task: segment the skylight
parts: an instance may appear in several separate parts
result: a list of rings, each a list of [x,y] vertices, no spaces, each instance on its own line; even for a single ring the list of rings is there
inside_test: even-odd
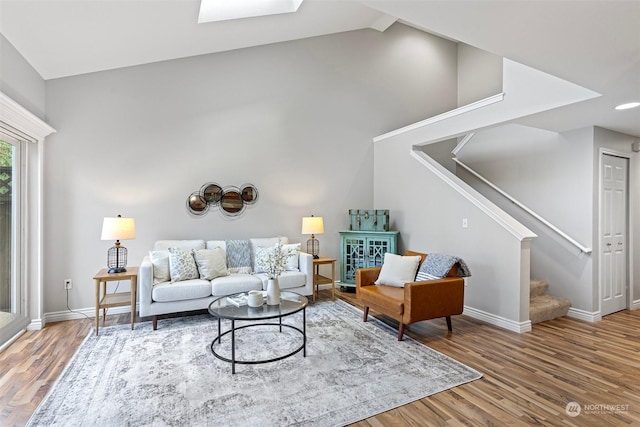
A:
[[[296,12],[301,4],[303,0],[201,0],[198,23],[228,20],[278,14]]]

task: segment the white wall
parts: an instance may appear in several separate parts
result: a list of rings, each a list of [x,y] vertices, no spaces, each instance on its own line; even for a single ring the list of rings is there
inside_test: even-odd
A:
[[[408,249],[421,252],[451,254],[463,258],[470,267],[472,277],[465,279],[465,313],[482,318],[512,330],[526,330],[527,326],[522,323],[528,321],[528,290],[521,286],[521,272],[529,273],[528,242],[523,242],[488,216],[475,204],[458,193],[410,155],[411,145],[379,141],[375,146],[375,170],[374,203],[376,209],[390,208],[391,227],[400,231],[400,251]],[[462,228],[462,219],[467,218],[468,228]],[[388,166],[391,161],[393,167]]]
[[[113,242],[99,241],[102,217],[119,214],[136,217],[137,239],[123,242],[129,250],[129,265],[137,265],[157,238],[243,238],[284,234],[292,240],[305,242],[309,236],[300,236],[301,218],[312,213],[325,218],[325,234],[318,236],[322,255],[338,257],[339,231],[348,226],[348,208],[373,208],[373,136],[456,105],[456,44],[396,23],[384,33],[365,30],[47,81],[47,115],[57,131],[47,146],[45,189],[46,219],[45,312],[65,310],[64,278],[75,280],[69,303],[72,308],[94,307],[92,275],[105,264],[106,252]],[[228,220],[215,210],[200,218],[190,217],[184,208],[187,196],[211,180],[224,186],[254,183],[261,198],[238,219]]]
[[[503,70],[503,66],[502,57],[463,43],[458,43],[458,91],[457,106],[463,106],[502,92]]]
[[[560,134],[518,125],[508,125],[477,132],[458,154],[458,158],[490,181],[586,247],[593,247],[592,230],[593,176],[592,129],[588,128]],[[595,309],[591,292],[593,280],[593,267],[592,256],[584,254],[547,227],[496,193],[460,167],[457,174],[538,235],[531,243],[531,278],[549,282],[549,294],[570,298],[573,308],[592,313]]]
[[[569,298],[572,302],[572,309],[584,312],[585,316],[597,319],[600,315],[598,258],[599,190],[599,165],[601,149],[607,149],[630,156],[630,202],[632,208],[630,218],[630,279],[635,308],[639,307],[640,291],[640,228],[637,223],[640,206],[638,200],[638,154],[631,151],[631,145],[636,139],[630,136],[595,127],[580,129],[560,134],[516,125],[510,125],[477,133],[458,155],[461,160],[495,184],[582,244],[593,249],[592,255],[583,254],[556,234],[463,170],[458,169],[458,175],[492,200],[537,234],[531,245],[531,278],[549,281],[551,294]]]
[[[45,82],[42,78],[27,61],[1,33],[0,36],[0,90],[19,104],[41,119],[45,119]]]

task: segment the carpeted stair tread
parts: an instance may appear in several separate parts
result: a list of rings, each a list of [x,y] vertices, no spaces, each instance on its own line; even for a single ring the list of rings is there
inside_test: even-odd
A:
[[[532,324],[538,323],[564,316],[566,315],[571,305],[571,301],[567,299],[544,294],[530,298],[530,312],[529,316]]]
[[[544,281],[536,280],[531,280],[530,283],[530,298],[532,298],[546,294],[548,287],[548,283]]]

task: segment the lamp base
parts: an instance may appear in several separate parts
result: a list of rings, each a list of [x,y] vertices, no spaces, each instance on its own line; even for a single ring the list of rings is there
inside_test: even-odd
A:
[[[120,268],[111,268],[108,270],[108,274],[122,273],[127,271],[126,268],[122,267],[118,267]]]

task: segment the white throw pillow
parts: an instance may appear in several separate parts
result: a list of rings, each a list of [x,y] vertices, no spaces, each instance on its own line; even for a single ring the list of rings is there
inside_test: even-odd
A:
[[[255,250],[255,260],[254,273],[265,273],[267,268],[267,262],[269,257],[275,253],[275,247],[257,247]]]
[[[171,282],[175,282],[194,279],[198,279],[199,275],[195,260],[191,250],[185,250],[171,247],[168,249],[169,253],[169,262]]]
[[[283,245],[283,250],[290,252],[287,258],[286,267],[286,271],[299,271],[299,255],[301,247],[300,242],[295,244],[287,244]]]
[[[226,276],[229,274],[226,266],[226,256],[225,251],[220,248],[215,248],[213,249],[209,249],[193,250],[193,256],[197,265],[199,273],[201,279],[210,280],[219,277]]]
[[[405,283],[414,281],[421,258],[420,256],[402,256],[390,253],[385,253],[384,258],[383,265],[378,278],[374,283],[378,285],[384,285],[398,287],[404,287]]]
[[[168,250],[160,250],[156,251],[150,251],[149,254],[150,260],[153,265],[153,283],[156,284],[170,281],[169,253]]]

